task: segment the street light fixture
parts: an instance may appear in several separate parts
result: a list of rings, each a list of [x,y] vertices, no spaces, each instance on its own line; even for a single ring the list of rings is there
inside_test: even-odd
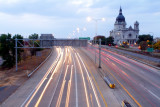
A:
[[[98,21],[105,21],[105,18],[97,18],[99,19],[95,18],[87,17],[87,21],[89,22],[93,20],[94,22],[95,20],[95,38],[97,35],[98,25]],[[96,62],[96,48],[95,50],[95,64]],[[96,37],[95,39],[95,45],[96,43]],[[101,54],[100,51],[99,54]]]

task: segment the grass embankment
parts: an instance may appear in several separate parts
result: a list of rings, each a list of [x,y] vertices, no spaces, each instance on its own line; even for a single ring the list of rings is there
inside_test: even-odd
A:
[[[24,60],[22,60],[22,61],[18,63],[18,71],[15,70],[15,67],[14,67],[10,69],[4,69],[0,68],[0,87],[11,85],[19,85],[26,80],[27,80],[27,71],[30,72],[34,70],[41,62],[45,60],[48,55],[50,54],[51,50],[52,49],[45,49],[40,52],[42,52],[42,56],[29,56]]]

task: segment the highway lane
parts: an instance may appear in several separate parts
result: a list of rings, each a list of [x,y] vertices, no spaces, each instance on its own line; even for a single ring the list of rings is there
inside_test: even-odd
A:
[[[132,102],[134,106],[140,105],[138,106],[153,107],[159,107],[160,105],[160,73],[159,71],[155,69],[125,57],[117,54],[108,50],[104,49],[102,49],[102,61],[104,65],[105,69],[106,68],[108,69],[104,72],[108,75],[114,76],[115,77],[113,80],[117,83],[116,85],[120,84],[119,85],[118,87],[128,92],[126,96],[128,95],[130,97],[124,97],[127,98],[131,97],[128,100]],[[92,53],[92,55],[95,55],[95,50],[92,48],[94,47],[89,47],[87,48],[88,52]],[[117,96],[117,99],[122,96],[119,96],[118,92],[115,92]],[[97,53],[97,59],[99,57]],[[115,78],[116,79],[118,80],[116,82]],[[97,52],[98,53],[99,53],[98,49]],[[120,89],[119,93],[121,91]]]
[[[59,58],[56,64],[57,65],[52,68],[50,68],[51,70],[47,76],[42,80],[41,84],[33,94],[32,92],[30,96],[25,100],[21,106],[22,107],[34,107],[32,106],[39,107],[45,107],[43,106],[50,107],[58,107],[62,106],[69,107],[96,107],[107,106],[102,99],[100,94],[95,84],[91,75],[85,65],[83,60],[81,56],[77,50],[71,47],[61,47],[60,50]]]

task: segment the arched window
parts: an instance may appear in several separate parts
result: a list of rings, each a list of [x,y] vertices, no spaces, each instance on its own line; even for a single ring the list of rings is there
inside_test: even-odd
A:
[[[131,38],[132,34],[129,34],[128,37]]]

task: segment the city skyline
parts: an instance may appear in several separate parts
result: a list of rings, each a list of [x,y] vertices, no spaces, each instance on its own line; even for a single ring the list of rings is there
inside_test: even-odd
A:
[[[62,1],[54,0],[55,1],[49,0],[44,1],[40,0],[32,0],[28,1],[22,0],[0,0],[0,34],[4,33],[19,34],[24,35],[22,36],[27,37],[31,34],[36,33],[40,34],[45,33],[51,33],[57,38],[65,38],[69,37],[73,38],[77,38],[81,36],[86,36],[95,37],[95,22],[92,21],[87,23],[86,18],[89,16],[93,18],[103,18],[107,19],[104,22],[98,21],[98,35],[109,36],[109,31],[113,29],[116,17],[118,16],[120,5],[123,10],[123,14],[126,18],[127,26],[133,26],[134,22],[137,21],[140,23],[140,34],[150,34],[155,36],[153,37],[159,37],[160,33],[159,29],[160,25],[159,26],[160,20],[160,6],[159,8],[160,1],[156,0],[153,2],[150,0],[140,0],[135,2],[134,0],[126,1],[128,0],[122,0],[118,1],[114,0],[111,2],[108,0],[67,0],[69,1],[61,0]],[[75,31],[79,28],[79,33]],[[87,30],[83,31],[84,27]]]

